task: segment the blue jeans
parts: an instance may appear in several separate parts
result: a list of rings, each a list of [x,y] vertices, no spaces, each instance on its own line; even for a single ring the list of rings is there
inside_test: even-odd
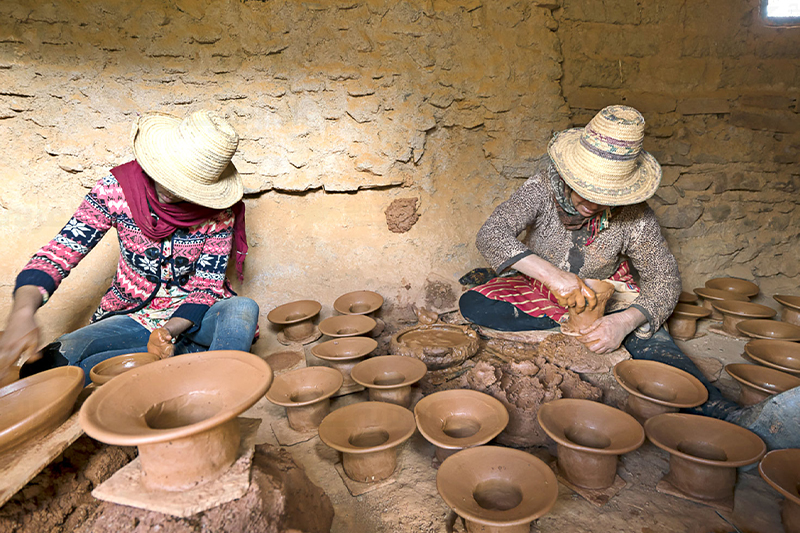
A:
[[[30,365],[23,366],[21,373],[23,377],[54,367],[67,365],[80,366],[86,374],[86,382],[89,383],[89,370],[95,365],[113,356],[147,351],[147,344],[151,332],[127,315],[117,315],[106,318],[70,333],[63,335],[44,349],[42,359]],[[259,313],[258,305],[251,299],[244,297],[232,297],[212,305],[205,314],[199,326],[181,335],[175,345],[175,355],[212,350],[230,350],[249,351],[253,341]]]

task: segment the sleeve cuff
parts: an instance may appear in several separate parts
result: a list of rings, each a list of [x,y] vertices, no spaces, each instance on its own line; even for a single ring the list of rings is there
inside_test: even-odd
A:
[[[498,274],[502,273],[518,261],[534,253],[530,250],[526,250],[508,259],[499,265],[497,269],[495,269]]]
[[[198,304],[184,303],[177,308],[171,317],[183,318],[192,322],[193,326],[184,332],[184,334],[196,331],[199,327],[202,320],[205,314],[210,307],[208,305]]]
[[[55,282],[51,276],[42,271],[33,269],[24,270],[17,276],[14,289],[14,293],[19,287],[29,285],[40,287],[47,293],[48,298],[55,292],[56,288]]]

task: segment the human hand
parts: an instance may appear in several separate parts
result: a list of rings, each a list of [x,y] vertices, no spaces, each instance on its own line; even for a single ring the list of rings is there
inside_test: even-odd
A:
[[[582,335],[576,339],[584,344],[590,351],[600,354],[603,354],[618,349],[624,339],[636,326],[631,327],[631,322],[622,312],[601,317],[588,327],[581,331]]]
[[[14,313],[10,318],[5,331],[0,338],[0,380],[5,384],[18,380],[18,371],[24,362],[38,355],[39,337],[39,329],[32,314],[20,313]],[[9,372],[12,372],[15,366],[17,370],[17,374],[13,379],[9,377]]]
[[[162,359],[174,356],[174,344],[172,344],[172,336],[168,330],[162,327],[155,330],[150,335],[147,346],[147,352],[157,355]]]
[[[594,309],[597,303],[596,295],[593,290],[586,285],[583,280],[573,273],[558,270],[545,284],[548,288],[556,297],[559,304],[564,307],[571,308],[578,313],[588,310]]]

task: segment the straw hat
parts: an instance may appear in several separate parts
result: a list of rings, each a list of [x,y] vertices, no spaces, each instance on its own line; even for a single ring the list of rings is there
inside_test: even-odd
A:
[[[243,198],[243,187],[241,176],[230,161],[238,146],[239,137],[230,124],[214,112],[203,110],[193,113],[182,120],[166,113],[150,112],[138,118],[132,127],[131,138],[135,158],[146,173],[169,192],[193,203],[210,208],[221,209],[229,207]]]
[[[657,191],[661,178],[661,167],[654,157],[642,149],[645,123],[643,116],[635,109],[627,106],[617,105],[607,107],[600,111],[585,128],[569,129],[556,134],[549,144],[548,153],[557,170],[566,183],[582,197],[597,204],[612,206],[636,204],[649,198]]]

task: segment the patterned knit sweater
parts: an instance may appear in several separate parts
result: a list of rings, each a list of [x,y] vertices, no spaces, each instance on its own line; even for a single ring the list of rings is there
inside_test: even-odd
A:
[[[109,175],[98,182],[85,198],[73,216],[57,236],[37,252],[17,277],[16,286],[31,285],[42,287],[50,296],[74,267],[97,245],[111,227],[117,229],[120,251],[118,266],[112,285],[105,294],[92,318],[93,322],[109,316],[135,312],[147,306],[157,293],[162,279],[162,269],[171,265],[175,284],[188,294],[172,316],[185,318],[198,325],[209,307],[218,301],[234,295],[225,274],[232,245],[234,217],[230,209],[221,211],[217,216],[195,226],[175,231],[171,237],[171,253],[165,257],[163,244],[144,235],[135,223],[121,187],[113,175]]]
[[[681,289],[680,275],[677,262],[668,248],[654,213],[644,202],[615,209],[607,228],[601,231],[590,245],[585,245],[587,234],[586,229],[571,231],[566,229],[559,218],[551,192],[546,167],[526,181],[509,199],[499,205],[478,232],[476,243],[478,250],[497,272],[501,272],[528,255],[535,254],[562,270],[571,272],[582,278],[606,279],[616,271],[622,261],[628,258],[639,277],[640,294],[632,305],[645,315],[648,322],[636,330],[637,336],[648,337],[665,322],[677,302]],[[517,238],[523,230],[527,230],[523,243]]]

